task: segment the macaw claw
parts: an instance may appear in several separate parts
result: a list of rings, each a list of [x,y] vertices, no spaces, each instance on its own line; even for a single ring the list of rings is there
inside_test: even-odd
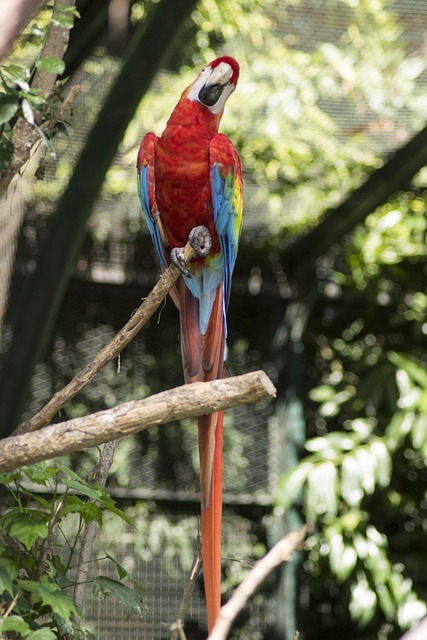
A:
[[[188,237],[188,241],[198,257],[205,257],[209,254],[212,247],[212,240],[211,235],[207,227],[200,225],[202,226],[197,226],[192,229]]]
[[[212,241],[210,233],[207,227],[201,225],[193,228],[188,236],[188,240],[197,257],[206,257],[209,253],[212,247]],[[191,274],[186,264],[184,254],[184,248],[178,247],[171,250],[170,257],[171,261],[185,277],[191,278]]]
[[[181,247],[177,248],[171,249],[170,257],[171,261],[179,270],[185,277],[191,278],[191,274],[186,265],[184,257],[184,249]]]

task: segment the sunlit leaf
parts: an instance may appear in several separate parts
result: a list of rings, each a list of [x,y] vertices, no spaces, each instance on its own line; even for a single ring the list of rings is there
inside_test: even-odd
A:
[[[419,385],[423,388],[427,388],[427,372],[425,367],[419,359],[407,354],[404,355],[400,353],[392,352],[388,352],[388,357],[392,363],[406,372],[413,382]]]
[[[351,574],[356,566],[357,558],[357,554],[354,547],[345,544],[341,533],[337,532],[331,537],[329,542],[330,548],[329,556],[328,556],[331,568],[337,577],[342,581],[346,580]]]
[[[348,454],[344,456],[341,471],[341,492],[344,499],[349,506],[358,506],[363,496],[363,493],[360,481],[359,470],[357,459],[353,454]]]
[[[386,429],[385,436],[389,450],[394,451],[402,442],[410,431],[415,420],[415,414],[411,411],[405,411],[398,411],[392,416],[391,420]]]
[[[371,442],[370,446],[371,450],[377,461],[376,466],[375,475],[376,479],[380,486],[387,487],[390,482],[392,470],[392,462],[390,453],[384,441],[378,439]]]
[[[30,78],[30,71],[29,69],[16,64],[10,64],[2,67],[2,72],[6,74],[11,81],[18,83],[27,83]]]
[[[363,577],[359,577],[357,583],[352,587],[349,608],[350,614],[353,620],[361,627],[365,627],[371,621],[375,614],[377,606],[377,597],[375,593],[369,585],[367,580]]]
[[[336,491],[337,473],[335,465],[331,462],[326,462],[315,465],[308,477],[307,487],[305,493],[305,504],[307,517],[311,521],[315,522],[320,514],[329,514],[334,515],[337,509],[336,498]]]
[[[56,57],[47,57],[39,59],[36,63],[36,66],[41,70],[45,72],[52,73],[57,75],[61,75],[65,69],[65,65],[64,61],[60,58]]]
[[[307,462],[303,462],[293,469],[285,473],[279,480],[277,491],[277,502],[286,509],[292,504],[300,492],[309,474],[313,468],[312,464]]]

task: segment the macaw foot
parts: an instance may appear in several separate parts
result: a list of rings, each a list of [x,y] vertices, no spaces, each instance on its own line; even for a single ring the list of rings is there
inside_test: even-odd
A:
[[[181,247],[177,248],[171,249],[170,257],[171,261],[179,270],[185,277],[191,278],[191,274],[186,265],[184,257],[184,249]]]
[[[197,257],[206,257],[209,253],[212,247],[212,241],[210,233],[207,227],[201,225],[193,228],[188,236],[188,240]],[[191,274],[186,265],[184,257],[184,250],[182,247],[178,247],[171,250],[170,257],[171,261],[185,277],[191,278]]]
[[[202,226],[197,226],[192,229],[188,237],[188,241],[195,252],[196,256],[201,257],[205,257],[209,254],[212,247],[212,241],[210,233],[207,227],[200,225]]]

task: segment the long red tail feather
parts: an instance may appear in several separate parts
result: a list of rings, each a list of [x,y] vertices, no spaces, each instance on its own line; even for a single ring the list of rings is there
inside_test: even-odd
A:
[[[201,509],[202,549],[204,581],[208,626],[208,631],[210,632],[219,613],[221,596],[221,550],[222,516],[222,484],[223,462],[223,412],[207,416],[200,416],[199,421],[199,448],[203,440],[203,435],[213,428],[215,429],[215,444],[212,477],[208,507]]]
[[[199,417],[198,425],[200,468],[201,517],[203,570],[209,632],[212,628],[220,608],[221,578],[222,489],[223,423],[223,412]],[[219,379],[223,377],[225,333],[223,310],[223,289],[222,284],[218,287],[206,333],[202,335],[199,329],[199,301],[193,297],[187,287],[182,282],[180,296],[181,340],[185,382],[204,381]]]

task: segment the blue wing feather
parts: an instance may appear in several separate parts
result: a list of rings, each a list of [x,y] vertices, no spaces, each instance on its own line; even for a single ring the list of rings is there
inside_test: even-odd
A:
[[[199,328],[202,335],[206,333],[218,287],[223,281],[223,315],[225,332],[227,336],[227,327],[226,314],[230,295],[232,275],[236,259],[241,227],[243,203],[242,196],[243,189],[240,160],[236,150],[226,136],[219,134],[212,139],[210,146],[211,170],[211,187],[214,223],[219,238],[220,250],[218,255],[208,257],[204,268],[202,272],[194,275],[192,279],[185,278],[186,284],[193,296],[199,300]]]
[[[158,226],[157,221],[153,215],[150,205],[149,196],[149,177],[150,167],[148,166],[142,166],[139,175],[139,192],[141,205],[145,218],[154,246],[159,258],[162,270],[166,269],[168,265],[167,265],[164,247],[160,233],[159,224]]]

